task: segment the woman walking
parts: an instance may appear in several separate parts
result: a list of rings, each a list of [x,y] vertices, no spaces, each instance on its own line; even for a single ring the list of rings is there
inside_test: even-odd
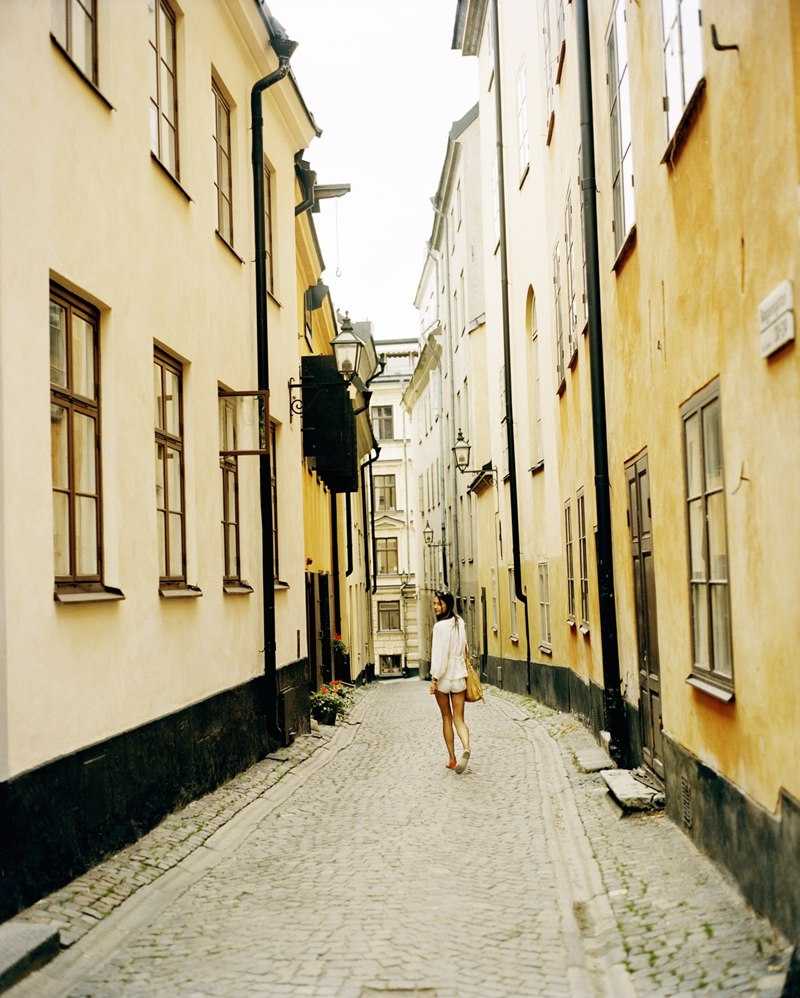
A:
[[[431,657],[431,680],[430,693],[435,696],[442,716],[443,734],[449,757],[447,767],[460,774],[466,771],[470,756],[470,734],[464,719],[464,711],[467,671],[465,659],[467,651],[466,628],[463,620],[454,612],[454,597],[449,593],[436,592],[433,601],[433,610],[437,619],[433,631]],[[462,746],[462,756],[460,762],[455,759],[454,726]]]

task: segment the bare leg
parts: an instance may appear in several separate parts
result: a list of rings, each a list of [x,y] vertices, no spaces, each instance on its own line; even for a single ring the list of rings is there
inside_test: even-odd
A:
[[[451,694],[453,717],[454,724],[463,748],[466,752],[470,751],[470,734],[464,718],[465,692]]]
[[[454,768],[456,764],[453,725],[453,721],[450,704],[450,698],[448,694],[442,693],[437,691],[435,695],[442,717],[442,722],[443,736],[448,751],[450,768]]]

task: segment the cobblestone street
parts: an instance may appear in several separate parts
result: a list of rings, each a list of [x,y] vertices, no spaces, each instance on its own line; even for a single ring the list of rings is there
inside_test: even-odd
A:
[[[432,998],[448,996],[685,995],[700,993],[779,995],[788,954],[785,942],[751,912],[716,868],[662,814],[620,819],[607,803],[601,777],[577,772],[572,753],[592,740],[578,722],[521,698],[491,691],[486,704],[467,709],[473,740],[473,765],[464,777],[445,770],[436,708],[422,682],[412,680],[381,683],[358,701],[351,721],[270,789],[220,824],[218,804],[208,810],[215,829],[154,880],[149,880],[48,966],[10,992],[15,996],[221,996],[422,994]],[[191,805],[195,826],[203,826],[204,801]]]

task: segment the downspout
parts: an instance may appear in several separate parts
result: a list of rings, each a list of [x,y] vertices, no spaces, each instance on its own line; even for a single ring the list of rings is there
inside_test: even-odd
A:
[[[375,529],[374,479],[373,468],[374,463],[378,460],[380,453],[380,447],[376,445],[375,452],[375,456],[368,459],[367,466],[369,471],[370,491],[370,523],[372,550],[373,567],[372,590],[373,595],[377,593],[377,577],[378,573],[377,564],[377,541]]]
[[[459,519],[458,514],[458,473],[451,448],[455,445],[457,432],[456,423],[458,415],[455,408],[454,343],[455,332],[453,328],[455,320],[452,311],[452,290],[450,264],[450,239],[449,222],[446,214],[442,213],[445,236],[445,251],[443,259],[446,274],[448,329],[447,339],[450,389],[450,412],[451,416],[450,439],[447,443],[446,452],[449,456],[452,472],[453,525],[452,529],[455,584],[456,592],[452,595],[459,595],[461,588]]]
[[[351,577],[353,570],[353,555],[352,532],[352,516],[351,493],[345,493],[346,511],[346,524],[347,546],[347,560],[346,577]]]
[[[501,288],[505,389],[505,410],[509,468],[510,502],[514,578],[516,598],[523,605],[525,614],[527,681],[527,692],[531,693],[531,649],[528,599],[522,584],[522,578],[515,442],[514,436],[512,381],[512,365],[510,335],[509,282],[508,274],[503,135],[499,16],[499,0],[492,0],[492,10],[495,32],[494,75],[497,154],[500,243]],[[498,578],[498,594],[500,585]]]
[[[340,584],[339,520],[338,513],[338,497],[336,493],[331,493],[331,509],[332,563],[334,606],[334,630],[336,634],[341,634],[341,607]]]
[[[367,465],[363,464],[360,468],[361,498],[364,548],[365,585],[368,593],[371,585],[371,580],[368,533],[367,526],[366,485],[365,473]]]
[[[610,735],[609,753],[621,767],[627,763],[629,752],[627,730],[621,684],[615,601],[605,393],[596,190],[593,111],[588,0],[576,0],[576,15],[581,127],[581,165],[587,271],[588,334],[589,340],[597,531],[596,551],[604,689],[605,722]]]
[[[280,47],[278,69],[254,83],[251,92],[252,157],[254,204],[257,361],[259,391],[265,393],[265,431],[269,424],[269,350],[267,296],[266,245],[264,218],[265,201],[262,96],[265,91],[286,77],[290,67],[289,60],[295,44],[286,39],[275,39],[272,47]],[[272,488],[272,456],[269,452],[259,456],[260,511],[261,517],[262,551],[264,666],[267,707],[267,731],[269,740],[282,745],[285,739],[280,723],[276,657],[276,646]]]

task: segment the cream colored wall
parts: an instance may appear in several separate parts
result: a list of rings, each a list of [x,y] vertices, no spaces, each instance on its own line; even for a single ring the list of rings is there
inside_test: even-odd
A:
[[[0,164],[3,255],[0,285],[5,572],[16,584],[5,593],[9,759],[0,777],[9,776],[248,680],[262,672],[257,461],[241,459],[241,516],[243,573],[257,588],[252,597],[223,596],[216,383],[245,388],[256,386],[252,266],[241,263],[215,235],[210,79],[213,68],[234,100],[233,129],[234,247],[244,260],[252,259],[248,102],[251,83],[270,68],[263,59],[264,31],[253,4],[185,2],[178,32],[181,176],[191,203],[150,159],[148,114],[147,6],[100,1],[100,88],[116,108],[109,111],[70,67],[49,39],[49,4],[11,0],[3,6],[4,28],[0,42],[0,122],[11,152]],[[101,307],[101,350],[105,582],[123,588],[127,600],[117,604],[58,606],[53,601],[53,574],[47,324],[48,287],[51,274]],[[159,598],[153,475],[152,353],[155,340],[185,361],[186,490],[188,580],[204,589],[202,599],[166,601]],[[277,172],[276,237],[281,307],[270,304],[273,414],[282,420],[288,411],[285,384],[295,367],[293,153],[312,137],[307,122],[299,131],[286,94],[265,98],[265,149]],[[295,481],[300,430],[284,425],[279,432],[281,558],[289,566],[291,590],[277,595],[278,662],[295,658],[295,629],[304,627],[302,571],[302,509]]]
[[[627,538],[624,462],[644,447],[649,449],[664,731],[770,810],[775,807],[780,786],[800,795],[800,730],[796,719],[800,679],[794,663],[799,632],[800,540],[794,511],[800,488],[800,369],[796,345],[765,361],[759,356],[757,305],[779,281],[789,278],[798,287],[798,108],[774,95],[797,93],[798,24],[789,1],[756,6],[744,0],[708,0],[703,4],[705,25],[723,16],[740,53],[715,53],[704,30],[705,99],[673,170],[660,163],[666,142],[662,95],[661,26],[655,7],[628,4],[637,226],[637,245],[616,277],[610,271],[612,255],[608,113],[604,88],[595,87],[601,264],[617,595],[621,661],[629,688],[636,691],[636,646],[629,542]],[[717,375],[720,379],[736,702],[726,706],[685,684],[692,662],[680,404]],[[599,28],[592,37],[594,66],[604,66],[604,37]],[[595,24],[604,26],[611,5],[603,0]]]

